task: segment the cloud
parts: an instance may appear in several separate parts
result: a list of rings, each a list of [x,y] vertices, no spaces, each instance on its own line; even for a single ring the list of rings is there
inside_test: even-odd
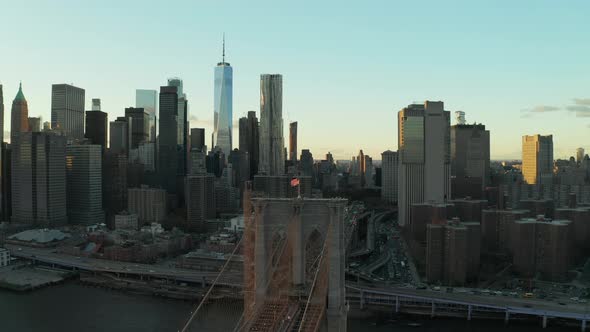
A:
[[[521,111],[521,118],[529,118],[538,113],[547,113],[559,111],[562,109],[559,107],[547,105],[538,105],[536,106],[531,108],[523,109]]]
[[[561,109],[562,108],[553,106],[545,105],[539,105],[529,109],[524,109],[521,111],[528,113],[540,113],[553,112],[561,110]]]
[[[590,106],[590,98],[574,98],[573,100],[576,105],[585,105]]]
[[[573,113],[575,113],[576,117],[590,117],[590,106],[580,105],[572,105],[567,107],[567,110]]]

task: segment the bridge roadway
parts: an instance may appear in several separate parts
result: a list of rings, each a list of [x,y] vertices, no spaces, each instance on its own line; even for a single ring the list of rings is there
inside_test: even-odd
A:
[[[377,288],[347,284],[347,298],[351,303],[358,303],[362,309],[367,305],[394,306],[397,313],[405,303],[420,304],[431,306],[432,310],[431,316],[435,316],[437,306],[461,307],[465,310],[467,319],[471,319],[472,312],[481,311],[504,313],[507,323],[511,314],[537,316],[541,318],[545,328],[548,318],[560,318],[577,320],[581,322],[582,331],[585,331],[587,321],[590,317],[587,305],[576,303],[561,304],[535,299],[516,298],[500,296],[482,296],[465,293],[449,293],[437,291],[412,289],[408,288]]]
[[[104,273],[110,273],[141,278],[145,277],[172,280],[179,282],[198,283],[211,283],[217,276],[219,272],[211,271],[202,271],[155,265],[116,261],[101,259],[71,256],[66,254],[55,253],[54,249],[40,248],[34,248],[7,244],[6,248],[10,249],[12,256],[20,258],[33,260],[47,264],[84,271]],[[238,287],[242,287],[242,273],[226,272],[218,283],[225,286]]]

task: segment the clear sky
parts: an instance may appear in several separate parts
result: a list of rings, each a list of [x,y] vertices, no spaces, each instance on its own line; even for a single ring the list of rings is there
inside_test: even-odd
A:
[[[51,83],[72,83],[85,89],[87,110],[92,98],[101,98],[103,110],[108,112],[111,120],[123,114],[125,107],[135,105],[135,88],[158,89],[171,76],[182,77],[189,100],[191,127],[204,126],[210,138],[213,115],[213,68],[221,57],[221,35],[226,32],[227,60],[234,67],[234,123],[249,110],[259,111],[259,75],[263,73],[283,74],[285,128],[290,120],[299,122],[299,148],[309,148],[317,160],[330,150],[337,159],[347,159],[361,150],[379,160],[383,150],[397,148],[397,111],[414,101],[443,100],[448,111],[464,110],[468,122],[482,122],[491,132],[492,158],[520,158],[521,136],[525,134],[554,134],[555,158],[574,155],[577,147],[590,148],[590,0],[556,1],[535,0],[505,1],[306,1],[218,1],[160,1],[0,0],[0,82],[4,85],[5,123],[8,131],[10,107],[21,80],[31,115],[50,120]],[[235,133],[234,146],[239,145]]]

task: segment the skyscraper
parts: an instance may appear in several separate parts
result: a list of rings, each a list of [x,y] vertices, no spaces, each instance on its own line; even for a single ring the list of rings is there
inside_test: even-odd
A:
[[[298,125],[297,122],[292,122],[290,123],[289,142],[289,160],[296,162],[297,160],[297,152],[298,154],[297,145],[297,129]]]
[[[285,165],[284,144],[283,127],[282,108],[282,76],[279,74],[262,74],[260,82],[260,92],[261,96],[260,101],[260,136],[259,149],[260,157],[258,174],[271,175],[283,175]]]
[[[313,178],[314,175],[313,168],[314,161],[313,156],[309,149],[302,149],[301,152],[299,167],[300,173],[305,176],[308,176]]]
[[[128,162],[127,157],[124,153],[114,152],[111,150],[105,152],[103,162],[103,175],[102,179],[103,187],[103,206],[108,217],[108,221],[112,222],[115,214],[119,213],[126,209],[128,200],[127,182]]]
[[[259,157],[259,126],[255,111],[249,111],[247,117],[240,118],[239,123],[239,149],[248,153],[248,156],[250,164],[250,179],[252,179],[254,175],[258,173]]]
[[[152,90],[136,89],[136,108],[142,108],[148,113],[149,117],[149,142],[155,142],[157,134],[156,131],[157,111],[158,95],[157,90]]]
[[[125,117],[119,117],[114,121],[110,121],[110,150],[115,153],[123,153],[127,154],[129,152],[130,136],[130,126]]]
[[[576,154],[576,160],[578,164],[582,163],[585,154],[583,153],[585,152],[584,148],[580,148],[582,147],[578,148],[577,147]],[[0,92],[1,95],[1,91]],[[0,88],[1,89],[1,86]],[[0,97],[1,99],[1,96]]]
[[[51,117],[52,129],[61,131],[70,138],[77,139],[84,139],[84,122],[85,90],[68,84],[53,84],[52,88]]]
[[[225,61],[225,43],[223,40],[223,45],[222,62],[218,63],[214,72],[214,117],[213,144],[211,148],[219,147],[225,156],[229,156],[229,154],[232,150],[232,136],[233,132],[232,115],[232,103],[233,70],[230,64]]]
[[[191,150],[196,149],[200,151],[204,152],[205,146],[205,129],[203,128],[191,128],[190,141],[190,146]]]
[[[19,90],[13,102],[11,112],[11,144],[16,145],[18,140],[20,132],[28,132],[28,104],[26,100],[22,91],[22,84],[19,84]]]
[[[490,158],[490,133],[483,124],[475,124],[471,125],[463,124],[457,124],[451,127],[451,174],[457,178],[477,178],[481,179],[482,189],[488,184],[489,180]]]
[[[101,100],[98,98],[94,98],[92,99],[92,103],[91,110],[94,111],[100,111],[101,109]]]
[[[440,204],[450,198],[450,113],[444,110],[443,102],[426,101],[423,105],[417,104],[412,104],[398,112],[399,182],[398,192],[399,224],[403,226],[409,226],[411,222],[411,204],[431,201]]]
[[[5,195],[4,178],[3,173],[5,173],[4,164],[5,160],[3,159],[4,151],[4,113],[3,92],[3,88],[0,83],[0,203],[0,220],[4,221],[3,217],[6,212],[6,208],[4,203]]]
[[[185,180],[185,184],[187,201],[187,228],[192,231],[204,231],[207,219],[214,218],[216,213],[215,198],[214,176],[210,174],[188,175]]]
[[[398,153],[393,151],[388,150],[382,153],[382,176],[381,195],[382,199],[390,203],[397,202],[398,186]]]
[[[102,207],[102,145],[84,144],[86,145],[68,145],[66,148],[66,168],[67,190],[67,212],[70,223],[88,225],[96,224],[105,222],[105,216]]]
[[[526,135],[522,137],[522,173],[525,181],[529,184],[538,184],[542,182],[543,178],[550,177],[553,171],[553,144],[552,135],[543,136],[538,134],[533,136]]]
[[[13,146],[11,183],[12,189],[12,221],[32,224],[42,226],[53,226],[62,225],[67,222],[66,199],[66,137],[50,132],[26,132],[20,134],[17,145]]]
[[[168,78],[168,86],[177,88],[177,94],[178,98],[177,105],[177,148],[178,152],[177,157],[178,158],[177,165],[177,173],[182,176],[186,175],[186,170],[188,166],[188,153],[187,149],[188,141],[188,102],[186,94],[183,91],[183,81],[179,78]]]
[[[98,110],[94,110],[94,104],[93,106],[93,110],[86,112],[86,124],[85,137],[88,138],[91,144],[97,144],[102,146],[103,150],[107,148],[107,137],[108,115],[107,113],[101,111],[100,108]]]
[[[159,115],[160,132],[158,142],[158,172],[161,186],[170,193],[176,193],[176,181],[178,157],[178,153],[177,149],[178,137],[177,131],[178,125],[178,107],[179,99],[176,86],[164,86],[160,87],[159,104],[160,117]]]
[[[29,131],[34,132],[40,132],[41,130],[41,117],[28,117],[28,123]]]
[[[4,142],[4,109],[3,92],[3,88],[1,83],[0,86],[0,144]]]
[[[141,143],[147,143],[149,140],[150,122],[149,124],[150,119],[149,114],[142,108],[137,108],[129,107],[125,109],[125,117],[130,125],[131,134],[130,149],[137,149]]]

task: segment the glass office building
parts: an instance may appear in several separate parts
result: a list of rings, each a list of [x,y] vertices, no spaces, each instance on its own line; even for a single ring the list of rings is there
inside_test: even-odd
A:
[[[156,90],[152,90],[136,89],[136,108],[142,108],[148,113],[149,117],[149,142],[156,142],[157,133],[156,131],[157,115],[158,92]]]
[[[225,50],[223,54],[222,62],[218,63],[214,72],[214,126],[212,148],[219,147],[225,156],[229,156],[229,154],[232,150],[232,90],[233,70],[229,63],[225,62]]]

